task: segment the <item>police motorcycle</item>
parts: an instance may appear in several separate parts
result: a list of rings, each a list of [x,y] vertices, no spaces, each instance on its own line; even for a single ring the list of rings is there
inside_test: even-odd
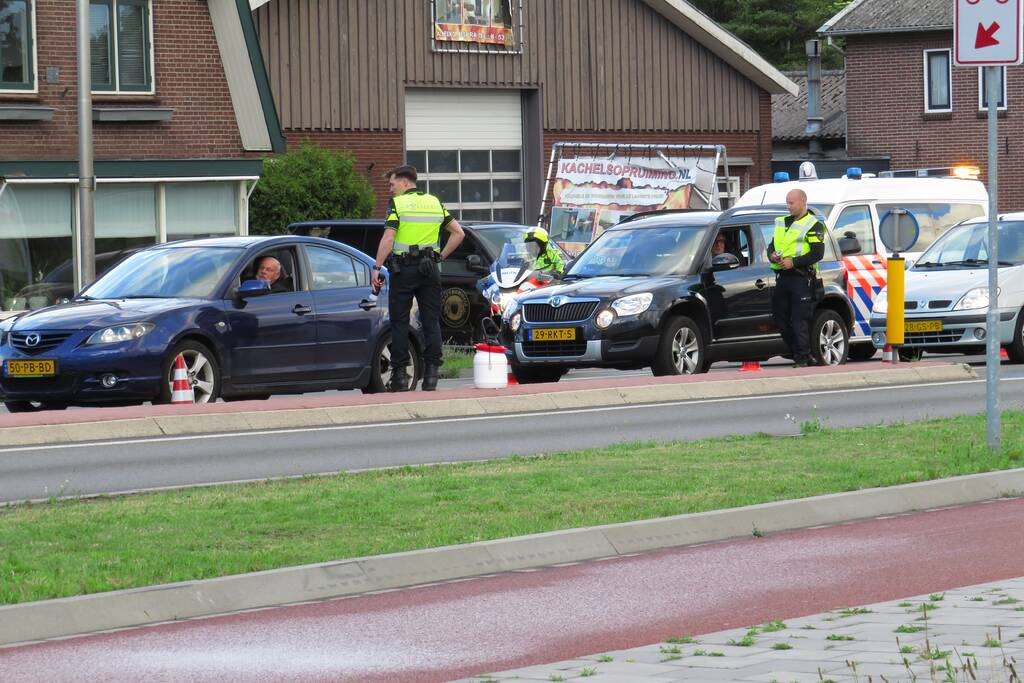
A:
[[[504,245],[499,256],[491,265],[489,275],[479,280],[476,286],[490,306],[490,320],[500,327],[503,316],[519,294],[561,282],[553,274],[539,270],[536,265],[537,251],[533,243],[509,242]]]

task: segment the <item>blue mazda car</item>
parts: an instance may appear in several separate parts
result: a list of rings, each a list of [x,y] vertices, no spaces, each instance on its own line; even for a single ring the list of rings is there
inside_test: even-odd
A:
[[[28,312],[0,323],[0,397],[11,412],[63,408],[69,405],[125,404],[170,401],[174,359],[182,354],[197,402],[267,397],[271,394],[355,388],[368,392],[383,391],[390,375],[390,337],[386,290],[377,298],[370,290],[371,257],[335,241],[309,237],[233,237],[183,241],[153,246],[131,255],[84,290],[72,302]],[[280,263],[280,278],[272,285],[256,276],[259,264],[269,255]],[[413,314],[412,357],[414,379],[421,375],[422,336]]]

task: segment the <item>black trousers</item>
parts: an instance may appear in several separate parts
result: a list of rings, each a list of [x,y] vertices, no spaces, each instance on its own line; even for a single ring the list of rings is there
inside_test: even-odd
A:
[[[410,359],[409,348],[409,326],[413,298],[418,305],[426,347],[423,358],[427,365],[440,366],[442,361],[440,318],[442,304],[440,272],[435,264],[429,263],[429,274],[424,274],[418,264],[402,265],[400,272],[391,274],[389,292],[389,312],[392,336],[391,362],[394,368],[408,368]]]
[[[772,298],[772,308],[774,320],[795,361],[806,361],[810,360],[809,328],[814,308],[813,291],[813,281],[802,275],[795,274],[791,275],[782,274],[777,277]]]

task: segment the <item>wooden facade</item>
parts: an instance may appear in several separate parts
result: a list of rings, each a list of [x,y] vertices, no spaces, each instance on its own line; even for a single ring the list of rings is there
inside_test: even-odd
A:
[[[761,130],[762,89],[641,0],[523,0],[522,54],[462,54],[433,52],[430,0],[273,0],[253,12],[282,127],[288,130],[401,130],[404,126],[404,94],[407,87],[460,87],[537,90],[542,94],[542,127],[547,130],[580,131],[675,131],[752,132]]]

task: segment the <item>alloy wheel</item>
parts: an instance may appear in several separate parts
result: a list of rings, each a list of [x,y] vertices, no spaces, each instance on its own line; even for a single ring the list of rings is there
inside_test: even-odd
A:
[[[211,402],[215,388],[215,379],[213,366],[202,352],[194,349],[184,349],[181,353],[184,359],[188,380],[194,392],[195,404]],[[174,367],[173,362],[170,369],[169,383],[173,393],[173,381]]]
[[[390,383],[392,374],[391,357],[391,345],[390,342],[382,347],[379,363],[381,382],[383,386],[387,387]]]
[[[842,327],[837,321],[829,319],[823,325],[819,337],[819,347],[821,351],[821,358],[825,365],[838,365],[842,360],[844,355],[846,342]]]
[[[674,336],[672,342],[672,361],[679,374],[693,374],[698,366],[700,349],[697,337],[689,327],[681,327]]]

